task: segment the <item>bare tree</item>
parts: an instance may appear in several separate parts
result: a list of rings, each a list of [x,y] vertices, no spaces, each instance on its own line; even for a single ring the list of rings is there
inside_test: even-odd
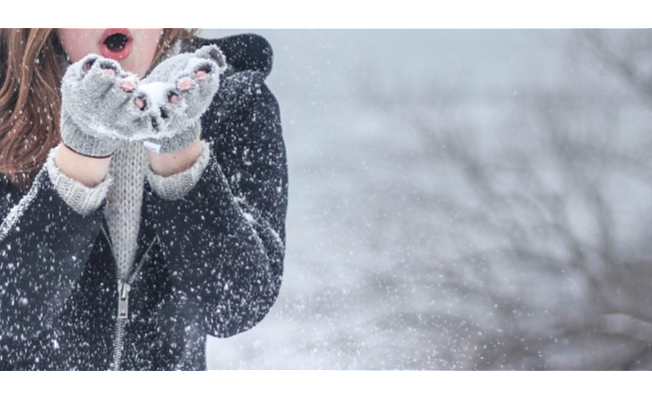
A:
[[[422,333],[423,353],[435,368],[479,369],[649,369],[652,365],[652,253],[647,244],[652,238],[646,211],[652,209],[651,119],[647,110],[652,96],[652,34],[646,31],[579,31],[568,49],[574,60],[564,77],[553,87],[523,88],[510,111],[511,116],[498,132],[487,133],[473,123],[473,116],[461,111],[467,98],[450,87],[432,87],[424,93],[383,93],[369,83],[365,100],[409,132],[405,139],[415,144],[391,151],[393,165],[412,165],[411,171],[428,171],[430,178],[421,179],[412,174],[395,174],[390,185],[368,180],[368,190],[387,201],[372,203],[373,231],[390,231],[398,243],[410,243],[407,262],[399,274],[394,268],[379,272],[379,280],[391,278],[405,293],[418,291],[430,307],[412,308],[413,328]],[[396,248],[398,261],[405,250]],[[396,320],[398,311],[386,317]]]

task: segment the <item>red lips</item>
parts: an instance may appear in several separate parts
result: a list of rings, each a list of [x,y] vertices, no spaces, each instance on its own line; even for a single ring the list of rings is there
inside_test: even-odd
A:
[[[129,56],[132,50],[133,42],[133,37],[132,37],[129,29],[123,28],[111,28],[104,31],[99,44],[101,53],[104,57],[113,59],[117,61],[123,60]],[[116,34],[120,34],[124,35],[127,39],[127,41],[123,48],[119,51],[112,51],[105,43],[108,37]]]

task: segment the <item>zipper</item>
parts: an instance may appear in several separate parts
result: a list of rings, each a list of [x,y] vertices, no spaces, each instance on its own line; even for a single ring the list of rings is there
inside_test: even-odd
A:
[[[115,371],[120,370],[119,366],[121,361],[123,348],[124,330],[129,317],[128,313],[129,299],[129,294],[132,285],[140,271],[154,243],[158,238],[157,234],[149,245],[138,264],[132,270],[127,278],[118,277],[118,310],[115,328],[113,361],[111,369]],[[112,241],[110,237],[103,226],[101,228],[108,242],[112,254],[115,260],[115,254],[113,248]],[[116,275],[120,276],[120,272],[116,262]]]

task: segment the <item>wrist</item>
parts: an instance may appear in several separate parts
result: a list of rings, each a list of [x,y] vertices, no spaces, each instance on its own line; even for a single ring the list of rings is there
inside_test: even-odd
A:
[[[54,161],[56,165],[65,175],[78,181],[88,187],[93,187],[103,181],[107,175],[112,156],[111,155],[103,158],[97,158],[91,157],[75,152],[66,145],[62,143],[59,147],[55,155]]]
[[[161,176],[167,177],[186,170],[191,167],[195,163],[202,153],[203,149],[200,138],[197,138],[188,146],[178,151],[169,153],[157,153],[148,149],[147,151],[152,171]]]

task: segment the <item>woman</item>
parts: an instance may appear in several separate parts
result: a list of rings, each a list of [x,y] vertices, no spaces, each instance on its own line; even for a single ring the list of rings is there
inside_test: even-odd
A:
[[[224,338],[252,328],[266,315],[278,295],[283,267],[288,182],[286,158],[277,102],[263,81],[271,70],[272,54],[269,44],[259,35],[238,35],[216,40],[200,39],[180,30],[99,30],[3,29],[0,38],[0,217],[0,363],[1,369],[146,370],[205,370],[205,334]]]

